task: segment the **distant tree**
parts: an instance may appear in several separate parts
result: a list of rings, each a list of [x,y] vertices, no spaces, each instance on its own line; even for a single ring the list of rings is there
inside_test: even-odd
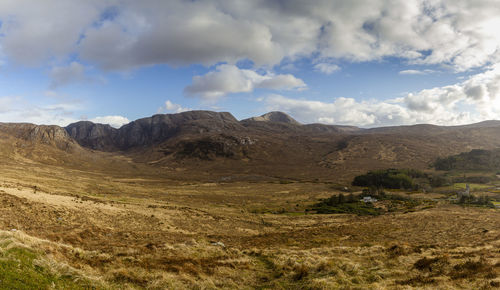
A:
[[[325,200],[325,204],[329,206],[333,206],[337,204],[338,204],[338,200],[337,196],[334,195],[329,198]]]
[[[355,186],[359,186],[374,187],[378,189],[382,188],[403,189],[411,189],[413,186],[413,181],[412,176],[417,177],[423,176],[424,174],[414,170],[404,169],[388,169],[386,170],[379,170],[371,171],[366,174],[355,177],[352,183]]]
[[[435,188],[436,187],[442,187],[450,184],[450,183],[449,179],[441,175],[430,176],[430,183],[431,187]]]
[[[338,204],[346,203],[345,202],[345,197],[341,192],[338,196]]]

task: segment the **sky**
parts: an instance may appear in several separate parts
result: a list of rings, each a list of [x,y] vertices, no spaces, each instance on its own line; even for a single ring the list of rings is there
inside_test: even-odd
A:
[[[500,118],[500,0],[275,0],[85,0],[0,0],[0,122],[24,122],[65,126],[81,119],[119,127],[136,119],[160,113],[177,113],[189,110],[229,111],[239,120],[271,111],[283,111],[303,123],[319,123],[372,127],[426,123],[441,125],[459,125]]]

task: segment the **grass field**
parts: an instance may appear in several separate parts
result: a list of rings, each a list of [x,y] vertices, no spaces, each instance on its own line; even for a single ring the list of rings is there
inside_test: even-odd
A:
[[[147,172],[138,176],[124,166],[125,170],[78,170],[24,160],[9,163],[0,161],[0,279],[4,288],[42,288],[73,289],[93,287],[97,289],[237,289],[402,289],[413,287],[432,289],[466,288],[471,289],[492,289],[500,286],[500,213],[498,209],[464,207],[448,203],[437,193],[413,193],[411,198],[438,200],[430,207],[420,207],[413,211],[395,211],[373,216],[361,216],[350,214],[310,214],[305,211],[320,200],[338,193],[330,183],[312,182],[205,182],[170,180],[160,172]]]

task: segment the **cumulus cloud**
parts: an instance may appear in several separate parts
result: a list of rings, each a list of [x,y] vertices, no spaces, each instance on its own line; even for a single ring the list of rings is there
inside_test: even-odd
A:
[[[101,116],[90,119],[91,122],[103,124],[108,124],[113,127],[118,128],[119,128],[124,125],[130,123],[130,120],[125,117],[121,116],[111,115],[113,116]]]
[[[225,1],[218,0],[196,1],[173,0],[169,1],[93,0],[86,1],[64,0],[31,1],[27,0],[6,0],[0,2],[1,35],[0,44],[6,56],[23,64],[34,64],[55,58],[62,59],[75,53],[89,63],[108,70],[126,70],[158,64],[182,65],[197,64],[212,65],[223,62],[235,64],[238,60],[252,60],[257,67],[277,65],[282,61],[315,56],[325,59],[343,59],[353,61],[369,61],[389,57],[398,57],[417,64],[447,64],[459,71],[482,66],[499,61],[500,38],[498,34],[500,7],[489,0],[466,1],[444,0],[416,0],[400,1],[380,0],[360,1],[326,0],[296,1],[249,1],[245,0]],[[319,64],[318,69],[327,67]]]
[[[277,90],[305,89],[306,85],[302,80],[297,78],[290,74],[280,74],[276,75],[272,73],[260,74],[255,71],[247,69],[241,69],[234,65],[224,64],[217,66],[215,71],[208,72],[207,74],[193,77],[193,83],[185,88],[185,93],[190,96],[199,96],[207,100],[215,100],[229,93],[235,93],[250,92],[258,88]]]
[[[299,120],[305,123],[316,123],[339,124],[365,126],[383,125],[395,122],[400,123],[404,123],[409,117],[405,109],[399,105],[388,102],[366,101],[359,102],[352,98],[336,98],[332,103],[318,101],[306,100],[298,100],[289,98],[279,95],[271,95],[264,100],[268,110],[278,110],[287,112]]]
[[[492,67],[483,73],[475,75],[464,81],[453,85],[433,88],[414,93],[410,93],[401,98],[384,100],[359,101],[352,98],[338,98],[330,102],[307,100],[300,100],[289,98],[279,95],[271,95],[264,99],[268,110],[280,110],[290,113],[299,120],[306,123],[317,122],[331,124],[342,124],[372,127],[377,126],[423,123],[428,123],[442,125],[463,124],[481,121],[487,119],[500,119],[500,65]]]
[[[158,113],[179,113],[191,110],[190,108],[186,108],[181,106],[182,105],[176,104],[174,103],[169,100],[167,100],[164,105],[158,109]]]
[[[5,0],[0,2],[0,17],[2,24],[0,30],[2,35],[0,43],[4,54],[12,60],[25,65],[36,66],[47,60],[57,58],[61,59],[74,52],[84,30],[92,24],[99,16],[101,12],[107,5],[98,0],[80,1],[48,0],[44,2],[24,0]]]
[[[476,120],[485,119],[500,119],[500,65],[496,65],[491,67],[485,72],[471,76],[470,78],[458,84],[424,90],[416,94],[408,94],[403,100],[411,110],[437,115],[442,112],[449,111],[459,111],[464,109],[459,106],[460,104],[470,106],[475,110],[475,115]]]
[[[162,63],[167,63],[173,65],[182,65],[194,63],[200,63],[210,65],[220,62],[234,62],[247,58],[252,60],[258,65],[279,63],[284,55],[279,43],[272,41],[273,36],[268,26],[251,19],[244,19],[228,13],[224,6],[232,5],[223,2],[219,3],[215,1],[126,1],[120,8],[120,12],[113,21],[104,21],[101,26],[93,27],[87,30],[79,48],[81,54],[83,58],[97,63],[107,70],[126,69]]]
[[[498,118],[498,72],[492,65],[500,61],[500,5],[490,0],[415,0],[401,1],[385,0],[355,1],[333,0],[289,1],[208,0],[204,1],[162,0],[141,1],[125,0],[51,0],[41,1],[19,0],[2,0],[0,4],[0,63],[18,63],[30,66],[58,65],[51,70],[51,89],[85,79],[85,69],[80,63],[110,71],[127,71],[143,67],[164,64],[175,66],[201,64],[208,67],[218,65],[214,71],[193,78],[192,84],[185,88],[185,94],[213,101],[229,93],[250,92],[259,88],[281,90],[306,88],[304,82],[290,74],[271,74],[274,66],[285,63],[292,67],[299,59],[328,60],[313,63],[315,70],[329,75],[340,69],[335,63],[379,61],[385,58],[395,58],[412,65],[439,65],[451,68],[458,72],[479,68],[484,71],[461,83],[417,92],[397,100],[385,101],[359,101],[347,98],[320,104],[305,100],[268,98],[269,105],[277,104],[298,111],[301,105],[310,108],[300,113],[311,120],[372,125],[416,122],[455,123],[476,120],[478,116]],[[30,105],[31,111],[25,111],[26,120],[51,121],[48,116],[55,116],[60,124],[69,119],[71,111],[61,107],[57,109]],[[333,105],[351,109],[360,116],[356,118],[333,109]],[[9,113],[15,121],[24,109],[9,104],[2,109],[15,107]],[[403,70],[402,75],[428,74],[433,72],[426,70]],[[235,65],[244,60],[253,65],[252,69],[240,69]],[[471,106],[472,110],[468,115],[462,110],[463,106]],[[315,109],[324,105],[330,110]],[[315,110],[322,114],[314,118]],[[374,107],[385,114],[375,112]]]

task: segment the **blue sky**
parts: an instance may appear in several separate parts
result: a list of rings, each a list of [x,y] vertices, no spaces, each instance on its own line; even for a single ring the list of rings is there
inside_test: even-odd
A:
[[[352,125],[368,127],[423,123],[454,125],[500,118],[500,38],[500,6],[485,0],[333,1],[320,0],[306,1],[295,0],[272,2],[253,0],[159,1],[107,0],[103,1],[49,0],[42,2],[5,0],[0,3],[0,121],[65,125],[80,120],[108,123],[118,127],[130,121],[158,113],[175,113],[193,109],[228,111],[240,119],[278,110],[288,113],[301,122]]]

